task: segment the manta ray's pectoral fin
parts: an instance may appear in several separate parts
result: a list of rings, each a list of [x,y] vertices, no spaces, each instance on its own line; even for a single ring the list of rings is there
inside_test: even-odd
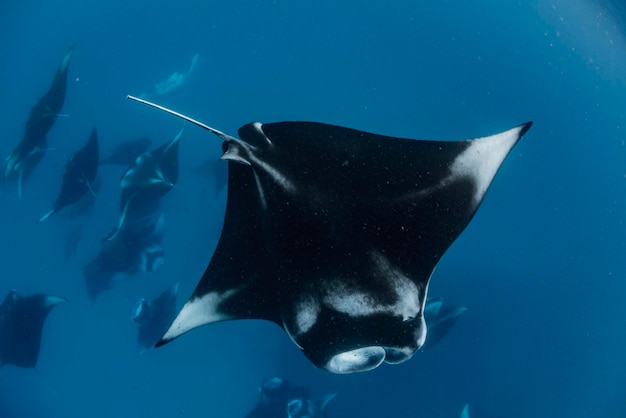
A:
[[[237,293],[237,289],[230,289],[222,293],[216,292],[211,292],[189,300],[184,306],[161,339],[156,345],[156,347],[162,346],[183,334],[193,329],[203,325],[233,319],[232,315],[227,314],[219,309],[222,304]]]

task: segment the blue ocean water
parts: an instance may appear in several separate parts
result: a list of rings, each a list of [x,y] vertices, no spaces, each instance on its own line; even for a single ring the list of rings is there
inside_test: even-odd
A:
[[[15,288],[20,294],[49,293],[66,296],[71,302],[55,309],[46,322],[38,365],[34,370],[6,366],[0,369],[0,417],[241,417],[256,404],[261,379],[278,374],[309,388],[316,396],[338,392],[329,409],[329,417],[458,417],[464,403],[476,405],[494,417],[626,417],[626,336],[624,214],[626,207],[626,105],[626,32],[619,2],[583,0],[411,1],[378,2],[281,0],[269,1],[11,1],[0,4],[0,110],[0,155],[8,156],[22,136],[29,110],[48,87],[59,61],[70,46],[76,43],[63,112],[48,135],[49,151],[25,184],[21,200],[12,185],[0,192],[0,296]],[[392,136],[435,139],[464,139],[492,134],[532,119],[535,124],[506,160],[474,220],[444,256],[432,278],[429,293],[470,308],[440,345],[402,364],[342,377],[315,369],[277,326],[257,320],[217,323],[195,331],[166,346],[137,356],[135,325],[129,320],[131,304],[141,296],[152,298],[175,281],[180,282],[179,305],[193,291],[218,241],[226,200],[225,190],[216,194],[213,182],[194,173],[195,166],[220,155],[220,141],[198,128],[187,126],[181,143],[178,185],[163,199],[166,262],[157,274],[136,276],[103,293],[94,304],[87,298],[81,267],[98,252],[101,238],[117,223],[120,168],[104,167],[95,209],[80,220],[60,216],[35,224],[54,200],[65,160],[86,141],[93,123],[98,126],[102,155],[125,139],[148,135],[158,145],[174,138],[182,122],[124,98],[129,94],[148,94],[173,72],[186,73],[196,53],[198,63],[180,88],[158,98],[159,102],[230,133],[249,121],[315,120]],[[66,261],[63,252],[65,236],[81,221],[83,236],[75,256]]]

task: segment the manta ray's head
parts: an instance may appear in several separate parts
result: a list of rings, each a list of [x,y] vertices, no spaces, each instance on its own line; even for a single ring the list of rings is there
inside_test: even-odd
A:
[[[331,372],[341,374],[370,370],[377,367],[383,362],[396,364],[407,360],[424,344],[427,330],[423,314],[426,288],[418,285],[390,264],[382,254],[374,253],[369,259],[367,270],[370,276],[365,277],[346,274],[297,284],[297,290],[291,290],[290,303],[283,303],[282,320],[285,331],[315,365]],[[375,287],[361,285],[364,280],[378,283]],[[363,260],[354,264],[364,265]]]

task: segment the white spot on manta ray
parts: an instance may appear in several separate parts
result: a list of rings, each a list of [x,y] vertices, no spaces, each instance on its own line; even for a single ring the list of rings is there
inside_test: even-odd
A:
[[[331,292],[324,297],[323,302],[338,311],[349,315],[353,317],[368,316],[374,314],[386,313],[391,315],[400,317],[405,321],[415,318],[420,311],[420,307],[417,287],[407,279],[396,279],[392,281],[394,288],[394,292],[398,298],[397,303],[387,305],[378,303],[371,295],[365,292],[361,292],[339,281],[332,287]]]
[[[419,289],[412,280],[393,267],[387,258],[379,253],[373,253],[372,257],[378,271],[385,276],[395,297],[395,302],[390,304],[383,304],[373,298],[371,294],[356,289],[340,280],[336,280],[323,297],[323,303],[338,311],[354,317],[366,316],[374,314],[385,313],[399,317],[404,321],[412,319],[419,315],[421,308],[421,303],[419,299]]]
[[[330,285],[325,285],[323,289],[323,295],[320,300],[314,297],[311,292],[301,295],[295,306],[295,329],[291,332],[295,335],[300,335],[310,330],[316,323],[323,305],[353,317],[362,317],[374,314],[386,313],[396,317],[400,317],[404,321],[410,320],[418,316],[421,310],[418,287],[406,276],[392,267],[387,258],[379,253],[373,253],[372,258],[376,266],[375,270],[386,276],[390,285],[390,289],[394,294],[396,302],[389,304],[382,304],[368,293],[351,286],[339,278],[330,280]]]
[[[303,295],[303,298],[296,303],[296,310],[295,323],[296,325],[295,334],[298,335],[305,333],[313,327],[317,321],[318,316],[321,310],[321,305],[311,294]]]

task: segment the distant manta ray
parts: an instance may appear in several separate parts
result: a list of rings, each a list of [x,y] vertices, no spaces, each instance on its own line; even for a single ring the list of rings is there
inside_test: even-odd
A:
[[[199,54],[195,54],[192,59],[191,64],[187,72],[183,73],[175,72],[155,85],[154,93],[148,94],[143,94],[142,97],[146,97],[161,96],[168,94],[182,87],[188,78],[192,73],[196,67],[199,56]]]
[[[58,67],[52,82],[47,92],[39,98],[37,102],[31,109],[26,123],[23,137],[5,161],[3,173],[4,180],[15,179],[17,183],[18,194],[21,198],[23,183],[34,169],[38,166],[48,148],[47,141],[47,135],[60,113],[64,104],[66,94],[68,73],[70,62],[75,46],[72,46],[67,52]]]
[[[262,319],[277,323],[315,366],[334,373],[348,373],[371,370],[384,362],[395,364],[409,359],[426,341],[425,305],[430,277],[443,254],[471,221],[500,166],[512,148],[531,126],[530,122],[490,136],[464,141],[441,141],[395,138],[322,123],[306,122],[251,123],[240,128],[236,138],[181,114],[138,98],[131,98],[182,118],[211,132],[223,140],[223,160],[228,161],[228,198],[222,234],[211,260],[197,287],[157,346],[162,345],[199,326],[220,321],[239,319]]]

